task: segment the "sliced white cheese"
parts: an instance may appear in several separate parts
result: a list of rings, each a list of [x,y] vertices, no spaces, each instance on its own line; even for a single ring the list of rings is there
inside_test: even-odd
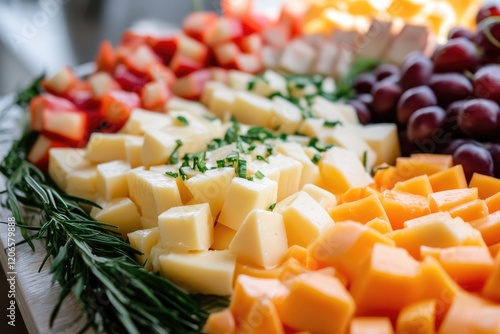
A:
[[[322,139],[328,136],[333,128],[325,126],[325,120],[321,118],[306,118],[301,124],[298,130],[299,133],[309,137],[314,138]],[[339,121],[342,122],[342,120]]]
[[[90,213],[91,217],[95,220],[117,226],[117,229],[109,227],[110,230],[119,232],[125,240],[129,233],[142,229],[139,212],[135,204],[127,197],[120,197],[107,201],[100,200],[96,203],[102,208],[93,207]]]
[[[61,190],[65,190],[67,186],[67,174],[73,171],[91,167],[92,165],[85,157],[85,149],[65,148],[51,148],[49,151],[49,163],[48,172],[51,178]]]
[[[168,248],[164,248],[160,242],[159,242],[151,248],[150,255],[148,260],[148,264],[150,264],[150,268],[146,268],[149,270],[153,272],[154,273],[159,273],[161,269],[159,257],[160,258],[161,255],[165,255],[169,254],[171,250]]]
[[[278,166],[270,164],[268,161],[260,160],[253,160],[247,163],[247,175],[256,178],[255,174],[259,172],[265,177],[278,183],[280,178],[280,169]]]
[[[152,266],[152,262],[150,256],[151,249],[158,244],[159,240],[159,232],[157,227],[149,229],[140,229],[133,232],[128,233],[128,239],[131,246],[143,254],[136,254],[136,259],[139,264],[144,266],[146,270],[151,270]]]
[[[99,196],[108,201],[115,198],[122,197],[128,197],[129,193],[127,183],[127,172],[131,169],[129,163],[119,160],[99,164],[97,167],[97,187]]]

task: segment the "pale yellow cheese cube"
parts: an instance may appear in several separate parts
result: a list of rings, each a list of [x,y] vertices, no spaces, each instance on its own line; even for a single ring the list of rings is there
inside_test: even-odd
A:
[[[331,132],[332,128],[325,125],[325,120],[320,118],[308,118],[303,120],[299,127],[298,132],[303,135],[313,138],[323,139],[328,136]]]
[[[144,141],[144,138],[140,136],[131,136],[126,140],[125,145],[126,161],[130,164],[133,169],[142,165],[142,153]]]
[[[203,90],[202,94],[200,98],[200,101],[203,105],[208,106],[210,101],[212,97],[213,91],[218,88],[227,88],[227,86],[220,82],[216,81],[211,81],[207,83],[206,83]]]
[[[175,179],[169,176],[153,171],[149,171],[139,168],[130,171],[127,175],[126,179],[131,198],[138,207],[142,217],[151,220],[155,226],[159,214],[173,207],[182,205],[180,194]]]
[[[214,113],[217,116],[222,118],[227,114],[225,113],[230,113],[233,108],[235,98],[235,94],[233,90],[229,88],[225,87],[218,88],[214,88],[212,92],[211,97],[207,105],[210,111]]]
[[[302,187],[302,191],[308,194],[329,213],[331,209],[337,205],[337,199],[335,195],[328,191],[316,185],[312,184],[307,184]]]
[[[220,212],[226,197],[227,191],[235,174],[234,168],[230,167],[226,167],[224,168],[220,168],[207,170],[205,173],[200,173],[186,180],[185,184],[197,202],[202,203],[209,203],[212,215],[215,218]]]
[[[255,209],[249,213],[229,245],[229,250],[236,254],[238,261],[266,268],[272,268],[280,264],[288,249],[287,237],[282,214],[271,212],[267,210]]]
[[[377,165],[384,163],[388,163],[390,165],[394,165],[397,157],[401,156],[397,127],[394,123],[383,123],[379,124],[370,124],[362,127],[358,132],[359,136],[378,154],[374,164]]]
[[[153,272],[154,273],[159,273],[161,269],[160,262],[160,256],[169,254],[171,250],[168,248],[164,248],[160,242],[159,242],[151,248],[150,255],[148,262],[148,265],[150,262],[150,267],[146,268],[149,270]]]
[[[251,91],[262,96],[267,97],[275,93],[279,93],[284,96],[288,96],[287,82],[285,78],[281,75],[274,71],[270,70],[266,70],[262,75],[262,79],[255,79],[255,83]]]
[[[228,80],[227,82],[229,87],[235,90],[244,91],[248,90],[249,83],[253,80],[254,80],[255,76],[251,74],[244,72],[236,70],[231,70],[229,71],[228,72]]]
[[[117,226],[117,229],[110,227],[110,230],[119,232],[122,236],[125,239],[129,233],[142,229],[142,227],[138,210],[135,204],[127,197],[120,197],[106,201],[100,200],[96,203],[102,208],[93,207],[90,213],[91,217],[95,220]]]
[[[255,209],[266,209],[275,202],[276,204],[278,187],[277,182],[265,178],[261,180],[255,179],[252,181],[238,177],[234,177],[227,191],[227,195],[218,219],[219,223],[236,230],[238,230],[248,214]]]
[[[279,168],[280,174],[278,185],[277,201],[279,201],[298,191],[300,188],[300,184],[302,173],[302,164],[298,161],[290,157],[288,157],[282,154],[278,153],[279,154],[271,156],[267,159],[271,165]]]
[[[179,206],[173,207],[162,213],[158,217],[158,224],[160,235],[160,239],[163,247],[179,251],[195,251],[208,250],[213,242],[213,226],[214,224],[209,205],[206,203],[201,204]]]
[[[278,183],[280,179],[280,169],[278,166],[270,164],[271,163],[261,160],[253,160],[247,163],[247,176],[250,176],[256,178],[255,174],[258,172],[262,173],[265,177]]]
[[[353,187],[364,187],[369,185],[370,181],[366,176],[366,172],[364,167],[357,154],[352,151],[336,146],[334,146],[325,152],[322,159],[319,162],[320,171],[323,181],[324,186],[330,191],[335,194],[340,194]]]
[[[159,256],[160,268],[161,275],[178,285],[191,291],[200,293],[227,296],[232,293],[232,286],[236,261],[235,255],[231,251],[224,250],[222,251],[208,251],[189,253],[170,253]]]
[[[317,184],[321,178],[319,168],[317,165],[312,162],[308,155],[304,152],[303,147],[299,144],[295,142],[283,142],[275,146],[275,151],[296,160],[302,164],[302,169],[299,187],[303,187],[307,183]]]
[[[273,115],[273,105],[272,101],[262,96],[244,91],[238,91],[235,95],[235,99],[233,105],[232,113],[238,121],[251,125],[268,126]]]
[[[107,162],[117,160],[126,160],[126,151],[125,146],[128,139],[129,135],[121,133],[101,133],[93,132],[90,137],[87,145],[86,158],[90,161],[96,163]]]
[[[95,201],[97,197],[97,171],[95,166],[89,167],[69,172],[67,175],[67,181],[66,192],[70,195],[90,200]]]
[[[170,157],[177,145],[175,138],[169,134],[163,131],[159,130],[152,130],[146,132],[144,137],[144,141],[141,158],[142,158],[142,163],[147,166],[162,164],[167,163]]]
[[[177,165],[164,165],[152,166],[148,169],[151,171],[155,171],[168,176],[173,177],[166,174],[168,172],[177,174],[178,176],[174,178],[176,182],[181,198],[182,204],[186,204],[194,197],[186,186],[179,173],[179,169],[180,165],[176,164]]]
[[[215,225],[214,230],[214,241],[211,248],[215,250],[225,250],[229,249],[229,245],[234,237],[236,233],[236,231],[222,224],[217,224]]]
[[[343,125],[352,124],[359,124],[359,119],[356,112],[355,108],[348,104],[340,102],[334,102],[330,101],[323,97],[318,95],[314,97],[313,104],[313,112],[319,117],[329,121],[342,121]]]
[[[120,197],[129,197],[126,173],[131,169],[129,164],[125,161],[117,160],[99,164],[97,167],[97,187],[99,196],[107,200],[109,200]]]
[[[333,220],[321,205],[317,202],[306,192],[300,191],[277,203],[274,212],[282,214],[283,216],[288,242],[288,246],[297,245],[306,247],[319,236],[323,229],[329,225],[333,224]]]
[[[143,266],[148,270],[151,270],[152,266],[152,262],[150,256],[151,250],[154,246],[158,244],[159,240],[159,232],[157,227],[149,229],[140,229],[133,232],[128,233],[128,239],[131,246],[143,254],[136,254],[135,256],[138,263]]]
[[[156,228],[157,226],[157,217],[155,218],[148,218],[141,216],[140,218],[142,229],[147,229]]]
[[[158,112],[150,111],[138,108],[132,109],[132,111],[127,121],[123,127],[120,132],[128,134],[137,135],[144,135],[147,130],[152,130],[164,128],[172,123],[172,120],[166,115]]]
[[[208,110],[206,108],[203,104],[194,101],[188,100],[176,96],[172,96],[167,102],[165,106],[165,112],[170,113],[168,112],[175,111],[183,111],[195,116],[201,117],[201,116],[209,114]]]
[[[297,131],[302,121],[302,114],[300,108],[294,104],[287,100],[279,96],[275,96],[272,100],[273,104],[273,114],[270,120],[268,127],[284,133],[293,134]]]
[[[50,177],[61,190],[66,190],[67,184],[67,176],[70,172],[90,167],[92,165],[85,157],[85,149],[65,148],[51,148],[49,151],[49,163],[48,172]]]

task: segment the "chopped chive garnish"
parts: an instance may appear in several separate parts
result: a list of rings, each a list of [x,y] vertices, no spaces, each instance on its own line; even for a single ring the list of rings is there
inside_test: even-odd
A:
[[[207,115],[203,115],[204,118],[210,121],[214,121],[218,119],[218,117],[214,116]]]
[[[168,171],[166,172],[165,173],[165,174],[173,178],[177,178],[179,175],[179,173],[171,172],[172,171]]]
[[[284,141],[286,141],[288,136],[288,134],[286,133],[281,133],[279,136],[280,139]]]
[[[239,152],[235,151],[233,151],[227,155],[226,158],[227,161],[232,162],[236,161],[239,157]]]
[[[272,203],[274,204],[271,204],[268,208],[269,211],[273,211],[275,209],[276,205],[276,203]]]
[[[317,154],[314,154],[311,160],[313,163],[317,164],[321,159],[321,155],[320,155],[316,153]]]
[[[176,146],[169,158],[169,164],[175,164],[178,162],[179,158],[179,149],[183,144],[183,143],[180,139],[176,139]]]
[[[218,160],[216,161],[217,165],[217,168],[221,168],[226,167],[225,161],[223,160]]]
[[[324,127],[328,127],[332,128],[338,125],[342,125],[342,122],[340,121],[327,121],[325,120],[323,124]]]
[[[247,172],[246,163],[247,163],[246,160],[240,159],[238,159],[237,170],[237,175],[242,178],[246,178],[246,170]]]
[[[261,155],[257,155],[256,158],[258,160],[263,161],[267,163],[269,163],[268,159],[266,158]]]
[[[367,167],[367,157],[368,151],[365,150],[363,154],[362,161],[363,165],[366,170]]]
[[[258,171],[255,173],[255,177],[258,179],[262,179],[266,176],[260,171]]]
[[[177,116],[177,120],[182,124],[180,125],[187,126],[189,125],[189,121],[183,116]]]
[[[183,169],[183,167],[180,167],[179,169],[179,173],[183,181],[185,181],[187,178],[187,176]]]

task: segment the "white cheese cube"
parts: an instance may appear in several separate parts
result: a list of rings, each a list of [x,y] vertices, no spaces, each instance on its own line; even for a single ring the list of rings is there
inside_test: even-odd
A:
[[[186,186],[192,194],[194,199],[199,203],[208,203],[210,206],[212,216],[215,218],[220,212],[226,197],[227,191],[235,174],[233,167],[226,167],[224,168],[211,169],[194,176],[185,181]]]
[[[359,57],[366,59],[381,59],[387,50],[392,39],[391,28],[392,30],[392,21],[381,21],[373,18],[371,24],[365,36],[362,40],[356,51]]]
[[[119,160],[102,163],[97,166],[97,187],[99,196],[109,201],[109,200],[120,197],[129,197],[128,189],[126,177],[127,172],[131,169],[129,164],[124,161]]]
[[[65,148],[51,148],[49,151],[49,163],[48,172],[50,177],[61,190],[66,190],[67,184],[67,176],[70,172],[90,167],[92,165],[85,157],[85,149]]]
[[[141,137],[132,136],[121,133],[98,133],[96,132],[91,134],[91,136],[87,145],[86,158],[95,163],[107,162],[117,160],[126,160],[126,143],[129,139],[136,140]]]
[[[268,127],[272,129],[277,129],[278,131],[290,134],[294,134],[298,129],[302,121],[302,114],[300,109],[296,105],[285,99],[276,95],[272,100],[273,104],[273,114],[270,120]]]
[[[160,256],[169,254],[171,250],[162,246],[160,242],[159,242],[151,248],[150,255],[148,262],[149,264],[150,262],[150,268],[146,268],[154,273],[159,273],[161,269],[160,262]]]
[[[67,175],[67,181],[66,192],[70,195],[90,200],[95,201],[97,197],[97,171],[95,166],[89,167],[69,172]]]
[[[139,136],[130,136],[125,142],[126,161],[130,164],[133,169],[142,165],[142,153],[144,142],[144,138]]]
[[[394,165],[397,157],[401,156],[397,126],[393,123],[382,123],[378,124],[370,124],[359,128],[358,135],[374,150],[377,155],[374,165],[378,165],[383,163],[387,163],[390,165]]]
[[[162,164],[164,164],[168,162],[171,154],[177,146],[176,139],[172,136],[164,131],[158,130],[152,130],[146,132],[144,137],[144,141],[142,153],[141,157],[142,159],[142,163],[147,166]]]
[[[216,81],[211,81],[207,83],[206,83],[203,90],[200,100],[203,105],[208,106],[210,101],[212,97],[213,91],[218,88],[227,88],[227,86],[220,82]]]
[[[128,239],[131,246],[135,249],[141,252],[143,254],[137,254],[136,257],[137,262],[148,270],[151,270],[152,266],[151,255],[150,257],[151,250],[154,246],[158,244],[159,240],[159,232],[157,227],[153,228],[147,229],[140,229],[133,232],[128,233]]]
[[[336,62],[339,51],[337,45],[332,42],[323,40],[318,49],[318,56],[314,66],[314,72],[325,75],[331,75],[331,70]]]
[[[308,194],[305,192],[300,191],[277,203],[274,212],[282,214],[283,216],[288,242],[288,246],[297,245],[306,247],[319,236],[323,229],[329,225],[333,224],[333,221],[325,209]]]
[[[106,201],[100,200],[96,203],[103,209],[93,207],[90,213],[91,217],[95,220],[117,226],[117,229],[110,227],[110,230],[119,232],[122,236],[125,239],[129,233],[142,229],[142,227],[138,210],[135,204],[127,197],[121,197]]]
[[[296,39],[291,42],[287,44],[281,56],[279,64],[281,68],[292,73],[303,74],[307,74],[312,70],[312,66],[317,56],[317,53],[315,49],[305,41],[301,39]]]
[[[155,171],[168,176],[171,177],[165,173],[169,172],[177,174],[178,176],[174,178],[176,182],[181,198],[182,203],[185,204],[189,202],[193,197],[191,193],[184,183],[181,176],[179,174],[179,170],[180,164],[174,165],[164,165],[152,166],[148,169],[151,171]]]
[[[364,187],[369,185],[370,183],[366,176],[366,172],[364,166],[355,152],[336,146],[334,146],[325,152],[322,159],[319,162],[320,172],[326,189],[335,194],[340,194],[353,187]]]
[[[331,209],[337,205],[337,199],[335,195],[328,191],[316,185],[312,184],[307,184],[302,187],[301,191],[302,191],[308,194],[325,209],[325,211],[329,213]]]
[[[233,106],[232,113],[236,118],[240,122],[252,125],[268,126],[273,115],[273,104],[270,100],[259,95],[243,91],[240,91],[235,94],[235,98]]]
[[[321,118],[308,118],[303,120],[298,130],[299,133],[308,137],[322,139],[328,136],[331,132],[332,128],[325,125],[325,120]],[[342,120],[339,121],[343,122]]]
[[[209,113],[205,106],[198,102],[187,100],[176,96],[172,96],[166,104],[165,112],[178,111],[183,111],[188,113],[194,116],[200,117]]]
[[[257,266],[263,267],[267,269],[272,268],[280,264],[288,249],[287,237],[282,214],[256,209],[249,213],[234,237],[229,246],[229,250],[235,254],[239,262],[245,262]]]
[[[249,83],[253,80],[254,80],[255,76],[251,74],[244,72],[236,70],[229,70],[228,73],[228,86],[233,89],[236,90],[240,91],[244,91],[248,90]]]
[[[142,229],[146,229],[157,228],[157,218],[148,218],[141,216],[140,218]]]
[[[272,165],[268,162],[261,160],[253,160],[247,163],[247,175],[256,178],[255,175],[258,172],[263,173],[264,177],[268,178],[273,181],[279,183],[280,173],[280,169],[276,165]]]
[[[339,50],[339,54],[336,59],[336,62],[332,68],[330,73],[334,78],[339,79],[345,76],[351,68],[355,58],[353,51],[350,47],[346,47],[346,45],[353,45],[351,44],[336,44],[340,46]]]
[[[296,160],[302,164],[302,169],[300,181],[299,186],[300,188],[309,183],[316,184],[320,181],[321,177],[319,169],[317,165],[313,163],[309,157],[304,151],[301,145],[295,142],[283,142],[275,146],[275,151],[284,155],[292,158]]]
[[[234,237],[236,233],[236,231],[222,224],[217,223],[214,228],[213,234],[214,240],[214,241],[211,248],[215,250],[225,250],[229,249],[229,245]]]
[[[235,98],[234,90],[226,87],[221,87],[219,88],[215,88],[212,92],[211,97],[207,105],[210,111],[214,113],[217,117],[223,118],[227,113],[231,113],[231,109],[232,111]]]
[[[209,205],[206,203],[201,204],[173,207],[162,213],[158,217],[158,224],[160,235],[160,239],[163,247],[179,251],[195,251],[208,250],[213,242],[213,226],[214,224]]]
[[[255,79],[255,83],[251,91],[257,94],[262,96],[267,97],[272,94],[276,93],[280,93],[284,96],[288,96],[287,82],[285,78],[281,75],[274,71],[270,70],[266,70],[262,75],[261,79]]]
[[[143,135],[147,130],[151,130],[160,129],[165,127],[172,123],[172,121],[167,115],[157,112],[150,111],[138,108],[133,109],[127,121],[123,127],[120,132],[128,134],[137,135]]]
[[[300,184],[302,173],[302,164],[298,161],[294,159],[278,153],[279,154],[271,156],[267,159],[271,165],[279,168],[280,174],[278,185],[277,201],[279,201],[298,191],[300,188]]]
[[[157,221],[158,215],[172,207],[183,205],[175,178],[153,171],[147,171],[140,168],[131,171],[126,176],[130,197],[139,208],[142,217],[150,220],[154,227]]]
[[[161,275],[178,285],[194,292],[226,296],[232,294],[232,287],[236,258],[230,251],[202,251],[204,252],[186,253],[171,253],[159,256]]]
[[[271,204],[276,203],[277,197],[278,186],[276,182],[265,178],[261,180],[257,179],[253,181],[238,177],[234,177],[227,191],[227,195],[218,219],[219,223],[231,228],[234,230],[238,230],[248,214],[255,209],[262,209],[266,210]]]

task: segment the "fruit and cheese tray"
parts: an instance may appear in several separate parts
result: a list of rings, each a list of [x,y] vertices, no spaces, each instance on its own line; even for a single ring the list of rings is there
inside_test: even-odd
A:
[[[127,29],[117,46],[103,40],[96,54],[93,72],[81,77],[70,66],[40,77],[17,96],[17,103],[24,107],[29,128],[4,157],[0,171],[6,178],[4,203],[30,246],[44,252],[52,280],[60,286],[58,301],[52,307],[51,323],[58,317],[66,298],[75,298],[84,320],[82,330],[110,333],[206,333],[210,334],[375,333],[500,333],[500,4],[465,0],[340,0],[284,0],[276,16],[258,9],[252,1],[221,1],[222,15],[200,10],[187,15],[178,31],[144,27]]]

